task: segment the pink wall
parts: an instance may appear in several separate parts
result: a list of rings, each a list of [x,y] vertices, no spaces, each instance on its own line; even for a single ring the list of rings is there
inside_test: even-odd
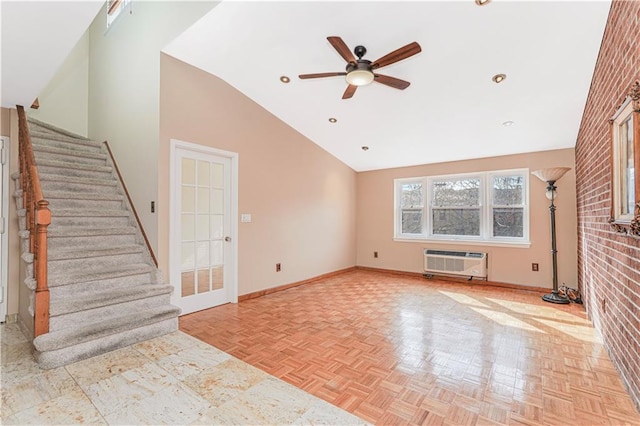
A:
[[[169,168],[170,140],[175,139],[239,153],[239,213],[252,213],[252,223],[239,223],[239,295],[250,293],[303,280],[334,271],[354,266],[356,258],[355,219],[356,209],[356,173],[351,169],[235,89],[216,77],[166,55],[161,56],[161,66],[158,231],[158,255],[161,270],[169,277]],[[282,272],[275,272],[275,263],[282,263]]]
[[[545,184],[534,176],[530,176],[530,234],[531,246],[527,248],[484,246],[473,246],[466,244],[452,244],[441,242],[394,242],[393,205],[394,179],[521,168],[528,168],[532,171],[547,167],[564,166],[573,168],[557,183],[559,196],[556,211],[558,234],[559,284],[565,283],[571,287],[576,287],[576,223],[574,153],[573,149],[560,150],[418,166],[358,173],[357,236],[357,265],[369,267],[412,272],[423,272],[423,249],[428,248],[489,252],[489,277],[491,281],[529,286],[550,288],[552,282],[548,201],[545,195]],[[533,272],[530,265],[539,262],[539,272]],[[378,251],[379,257],[373,258],[373,251]]]

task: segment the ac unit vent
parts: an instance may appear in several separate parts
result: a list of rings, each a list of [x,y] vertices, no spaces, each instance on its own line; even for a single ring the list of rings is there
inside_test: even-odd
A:
[[[470,280],[474,277],[487,279],[487,253],[479,252],[453,251],[425,249],[424,252],[424,271],[426,275],[438,274],[468,276]]]

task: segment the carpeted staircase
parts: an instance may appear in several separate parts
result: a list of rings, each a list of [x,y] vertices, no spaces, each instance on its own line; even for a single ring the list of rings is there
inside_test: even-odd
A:
[[[34,338],[35,356],[41,368],[54,368],[177,330],[179,309],[169,304],[173,286],[164,284],[147,247],[104,144],[81,137],[30,118],[29,129],[44,198],[49,201],[52,217],[48,235],[48,283],[50,290],[50,332]],[[25,229],[24,210],[19,211],[23,253],[22,257],[27,264],[27,276],[32,277],[33,255],[29,253],[29,233]],[[18,189],[15,195],[18,208],[22,209],[22,190]],[[28,278],[25,283],[33,290],[36,282]]]

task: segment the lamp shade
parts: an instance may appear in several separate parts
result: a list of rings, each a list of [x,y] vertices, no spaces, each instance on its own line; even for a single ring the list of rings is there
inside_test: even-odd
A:
[[[558,180],[567,172],[571,169],[567,167],[558,167],[554,168],[549,168],[538,170],[531,173],[541,180],[545,182],[554,182]]]

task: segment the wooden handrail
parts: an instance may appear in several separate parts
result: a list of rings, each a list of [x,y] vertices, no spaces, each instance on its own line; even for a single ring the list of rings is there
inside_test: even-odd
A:
[[[112,163],[123,189],[128,201],[128,203],[136,220],[151,257],[156,267],[158,266],[157,260],[150,244],[134,205],[119,169],[109,145],[107,141],[103,141],[104,144],[110,157]]]
[[[29,231],[29,246],[34,258],[33,263],[33,270],[36,286],[34,301],[34,337],[44,334],[49,332],[49,304],[50,298],[48,284],[47,229],[51,222],[51,214],[48,201],[44,199],[31,141],[25,112],[23,106],[17,106],[19,125],[19,147],[20,179],[23,192],[23,206],[26,211],[26,226]]]

